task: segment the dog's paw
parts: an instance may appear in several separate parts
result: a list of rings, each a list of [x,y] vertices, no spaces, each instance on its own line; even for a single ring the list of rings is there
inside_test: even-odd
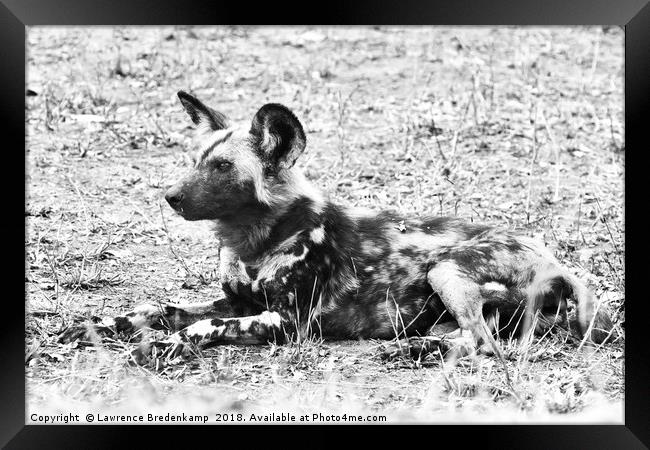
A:
[[[63,344],[71,343],[76,341],[88,345],[92,345],[101,342],[101,337],[112,337],[116,333],[110,328],[105,326],[94,324],[76,324],[68,327],[61,332],[56,341]]]
[[[441,348],[442,343],[442,339],[431,337],[412,337],[407,340],[395,341],[385,344],[380,347],[380,356],[382,359],[389,360],[401,357],[410,357],[414,359],[418,359]]]
[[[475,340],[468,336],[462,336],[446,339],[448,338],[443,338],[440,343],[441,351],[446,358],[455,360],[458,359],[468,358],[472,359],[477,356],[477,350]]]
[[[424,337],[412,337],[407,340],[394,341],[384,344],[380,347],[380,357],[385,360],[390,360],[401,357],[409,357],[415,360],[422,359],[428,354],[432,353],[441,354],[447,360],[474,359],[477,355],[477,351],[475,343],[470,337],[463,337],[451,338],[435,336],[426,336]]]
[[[378,350],[378,354],[381,359],[386,360],[392,360],[396,358],[404,356],[407,354],[403,347],[399,345],[395,342],[385,343],[380,345]]]

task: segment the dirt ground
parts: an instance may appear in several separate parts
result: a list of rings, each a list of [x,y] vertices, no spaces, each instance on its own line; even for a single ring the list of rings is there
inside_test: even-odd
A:
[[[322,27],[77,28],[28,28],[26,223],[26,364],[28,414],[99,410],[126,414],[179,412],[209,414],[212,423],[220,413],[297,413],[385,415],[387,421],[486,422],[513,421],[622,421],[624,350],[624,226],[623,31],[619,28]],[[397,209],[419,215],[454,215],[515,230],[544,239],[562,261],[591,285],[600,301],[611,308],[620,336],[613,344],[589,351],[560,330],[530,343],[503,342],[515,393],[505,384],[503,369],[493,358],[482,357],[470,364],[447,364],[438,357],[380,359],[381,341],[307,342],[285,346],[220,346],[205,351],[195,359],[157,367],[136,367],[129,356],[137,343],[110,341],[92,348],[57,344],[55,335],[67,325],[94,316],[116,316],[144,303],[199,301],[222,296],[218,281],[218,240],[207,223],[185,222],[164,204],[163,193],[189,166],[191,125],[175,95],[186,89],[236,121],[250,121],[261,104],[278,101],[292,108],[305,126],[309,144],[299,164],[313,183],[341,204]]]

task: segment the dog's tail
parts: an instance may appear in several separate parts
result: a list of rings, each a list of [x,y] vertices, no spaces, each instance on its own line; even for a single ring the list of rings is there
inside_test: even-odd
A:
[[[540,272],[535,275],[527,293],[529,302],[527,319],[529,323],[536,311],[540,310],[545,318],[561,316],[568,317],[568,325],[572,333],[581,338],[588,335],[587,339],[596,344],[602,343],[613,335],[613,325],[609,309],[603,304],[597,304],[591,290],[580,280],[576,276],[554,266],[548,270]]]

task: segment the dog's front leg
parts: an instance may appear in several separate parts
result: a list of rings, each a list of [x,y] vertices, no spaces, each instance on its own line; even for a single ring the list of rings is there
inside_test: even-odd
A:
[[[192,351],[187,347],[188,342],[197,345],[201,348],[205,348],[222,343],[239,344],[265,344],[271,342],[280,344],[286,341],[287,329],[292,326],[291,321],[276,311],[264,311],[259,315],[231,318],[217,318],[200,320],[180,331],[173,334],[164,340],[143,344],[133,352],[135,360],[140,364],[147,364],[156,353],[161,357],[171,359],[183,354],[189,355]]]
[[[237,300],[237,305],[248,304],[256,313],[233,317],[216,317],[200,320],[161,341],[148,343],[135,351],[135,360],[141,364],[149,362],[151,356],[158,355],[171,359],[182,354],[188,355],[192,349],[191,343],[203,348],[219,344],[265,344],[271,342],[281,344],[297,334],[298,317],[303,317],[303,322],[308,319],[309,313],[298,315],[300,310],[304,310],[296,301],[297,288],[295,284],[288,285],[282,281],[266,280],[254,289],[244,283],[239,284],[237,293],[230,291],[228,296]],[[264,310],[259,307],[262,303],[269,308]],[[243,284],[247,293],[242,293]],[[228,292],[226,285],[223,291]]]
[[[308,311],[298,314],[304,308],[297,304],[294,292],[298,292],[297,287],[271,280],[260,284],[253,294],[257,297],[254,301],[256,305],[263,301],[270,307],[266,310],[262,311],[258,314],[229,318],[217,318],[201,320],[180,331],[174,339],[184,339],[204,347],[221,343],[248,344],[264,344],[270,342],[281,344],[296,335],[296,330],[304,328],[304,322],[309,319]],[[302,322],[298,323],[298,317],[302,317]]]
[[[233,317],[241,314],[242,307],[238,302],[237,298],[227,297],[217,300],[197,303],[177,304],[166,303],[157,305],[149,304],[139,305],[130,312],[119,316],[95,320],[95,324],[79,324],[68,327],[59,335],[59,342],[66,343],[77,340],[93,342],[97,335],[112,336],[119,333],[131,335],[142,329],[170,329],[176,331],[184,328],[199,320],[209,317]]]
[[[181,331],[180,335],[191,342],[206,347],[214,344],[223,343],[246,344],[264,344],[270,342],[282,343],[285,339],[285,331],[289,323],[276,311],[265,311],[260,314],[252,316],[224,319],[220,318],[201,320]]]
[[[170,359],[182,354],[189,355],[193,346],[187,343],[195,344],[202,348],[220,344],[264,344],[271,342],[281,344],[295,334],[297,322],[296,305],[292,300],[295,296],[287,291],[286,287],[274,282],[264,284],[264,289],[256,291],[262,294],[270,308],[257,314],[229,318],[221,317],[200,320],[177,332],[162,341],[148,343],[137,349],[134,354],[136,361],[141,364],[146,364],[152,356],[157,355]]]

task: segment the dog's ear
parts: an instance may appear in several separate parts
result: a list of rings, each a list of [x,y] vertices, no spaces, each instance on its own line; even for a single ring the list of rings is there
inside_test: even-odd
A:
[[[228,120],[225,115],[212,109],[193,96],[184,91],[179,91],[177,94],[184,108],[189,115],[194,124],[197,125],[200,129],[208,131],[214,131],[226,128],[228,127]]]
[[[300,155],[305,149],[306,139],[302,125],[293,113],[286,106],[271,103],[262,106],[253,119],[250,132],[259,139],[260,148],[266,158],[279,169],[287,169],[293,166]]]

